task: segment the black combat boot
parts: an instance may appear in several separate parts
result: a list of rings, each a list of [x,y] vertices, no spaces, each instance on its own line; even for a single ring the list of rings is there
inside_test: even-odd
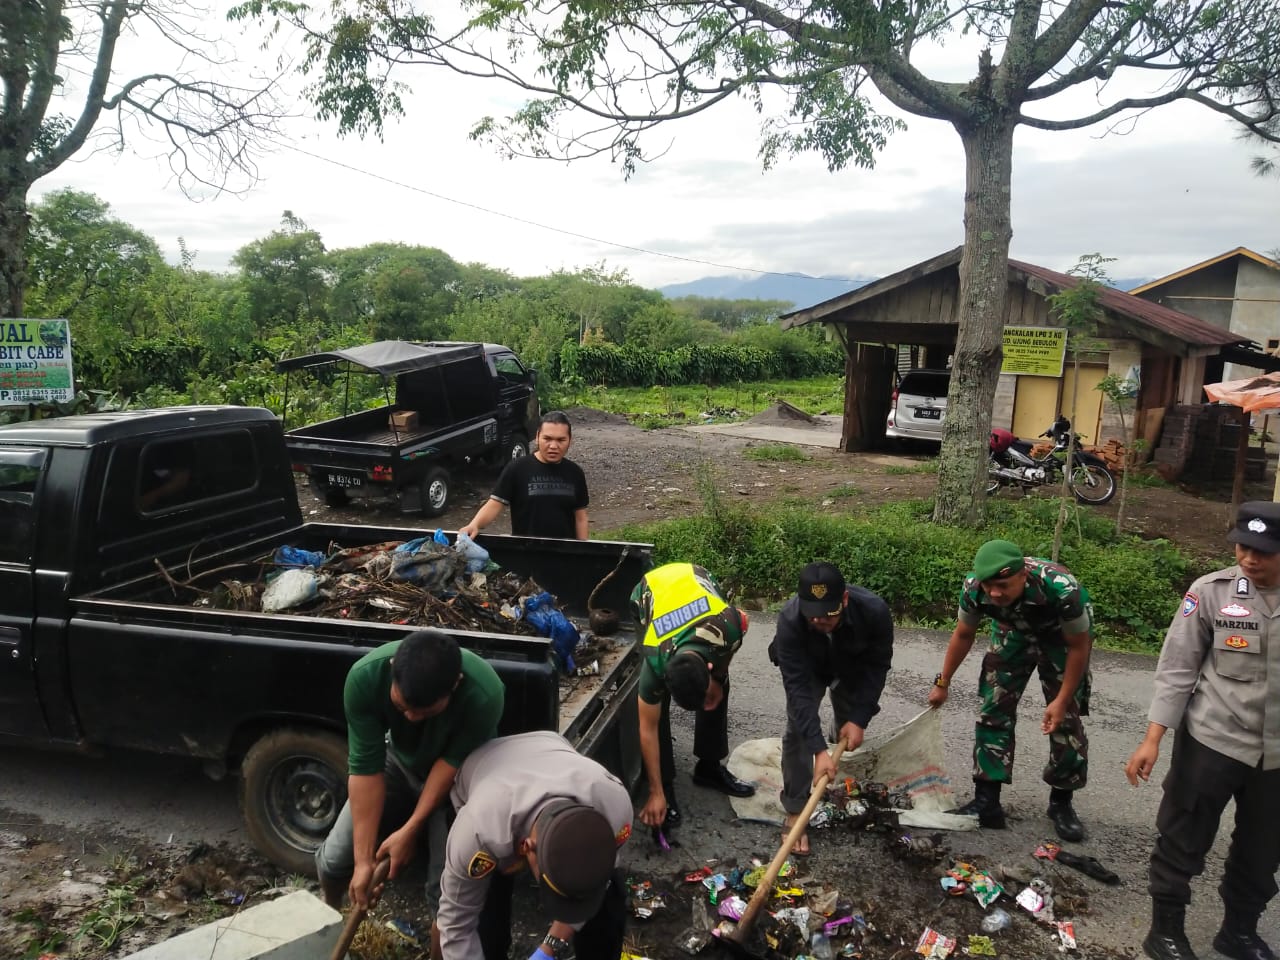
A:
[[[1152,926],[1142,945],[1147,956],[1153,960],[1197,960],[1184,932],[1185,910],[1184,905],[1158,901],[1153,901],[1153,913]]]
[[[969,803],[952,811],[956,815],[977,816],[980,827],[991,829],[1005,829],[1007,825],[1005,813],[1000,802],[1001,783],[989,781],[975,780],[975,796]]]
[[[1084,829],[1072,806],[1072,791],[1064,789],[1052,788],[1046,815],[1053,821],[1058,836],[1065,841],[1076,842],[1084,839]]]
[[[1265,941],[1260,938],[1257,933],[1258,913],[1246,914],[1228,907],[1225,912],[1222,927],[1215,937],[1213,943],[1214,949],[1225,956],[1237,960],[1276,960],[1276,956]]]

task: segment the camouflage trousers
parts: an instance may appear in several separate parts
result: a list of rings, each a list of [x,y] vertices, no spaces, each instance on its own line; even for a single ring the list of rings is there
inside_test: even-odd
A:
[[[981,706],[975,730],[973,779],[996,782],[1011,782],[1015,750],[1015,730],[1017,707],[1033,672],[1037,670],[1046,705],[1056,697],[1061,688],[1066,662],[1066,646],[1062,640],[1041,644],[1036,638],[1015,630],[998,632],[992,639],[992,646],[983,659],[979,688]],[[1049,756],[1042,777],[1051,787],[1070,790],[1080,789],[1086,785],[1088,743],[1081,717],[1088,714],[1090,678],[1087,672],[1061,723],[1049,737]]]

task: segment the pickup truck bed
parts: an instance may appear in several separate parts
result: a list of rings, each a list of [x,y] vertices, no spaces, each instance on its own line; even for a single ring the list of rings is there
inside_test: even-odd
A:
[[[244,570],[260,576],[263,560],[284,544],[314,550],[415,539],[429,530],[302,523],[279,421],[264,409],[191,407],[66,418],[0,429],[0,507],[9,512],[11,537],[0,548],[0,742],[86,750],[133,749],[201,758],[212,775],[239,771],[246,826],[255,845],[275,863],[297,872],[310,872],[310,856],[345,799],[346,729],[341,692],[350,665],[372,647],[405,635],[416,627],[331,616],[276,615],[192,606],[198,592],[165,579],[157,564],[175,581],[215,584]],[[632,635],[625,631],[590,655],[602,665],[600,676],[560,680],[549,658],[549,640],[454,626],[446,630],[493,665],[507,690],[502,732],[558,728],[581,750],[630,780],[640,770],[633,695],[639,666]],[[568,614],[581,620],[592,588],[614,569],[597,602],[626,614],[628,593],[649,565],[648,545],[483,536],[479,539],[501,567],[534,580],[560,598]]]

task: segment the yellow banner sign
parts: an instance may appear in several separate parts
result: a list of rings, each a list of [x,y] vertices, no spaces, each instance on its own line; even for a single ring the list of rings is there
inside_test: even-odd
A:
[[[1005,326],[1003,333],[1003,358],[1001,373],[1005,374],[1061,377],[1063,369],[1067,338],[1066,328]]]
[[[70,342],[67,321],[63,319],[31,320],[0,318],[0,406],[25,404],[38,402],[60,403],[72,401],[75,395]]]

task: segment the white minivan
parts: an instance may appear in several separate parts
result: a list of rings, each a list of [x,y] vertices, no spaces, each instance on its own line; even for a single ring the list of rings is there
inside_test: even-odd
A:
[[[950,374],[948,370],[912,369],[903,374],[891,397],[891,405],[886,424],[886,436],[890,438],[911,439],[941,442],[947,403]]]

